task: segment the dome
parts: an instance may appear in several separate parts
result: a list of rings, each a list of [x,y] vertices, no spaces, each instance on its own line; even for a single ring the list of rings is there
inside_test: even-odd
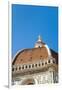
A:
[[[47,60],[48,58],[51,54],[50,50],[49,49],[48,47],[47,49],[47,45],[45,45],[39,48],[25,49],[17,53],[13,61],[13,64],[17,65],[18,64],[30,64],[36,62],[41,59],[42,60]]]
[[[35,48],[31,48],[25,49],[22,50],[17,53],[13,60],[13,64],[12,62],[13,65],[26,64],[34,64],[34,63],[39,61],[39,60],[43,61],[44,60],[48,60],[48,58],[54,56],[52,57],[57,59],[55,60],[58,60],[58,56],[57,53],[55,53],[51,48],[50,50],[47,44],[46,46],[46,44],[42,42],[41,38],[39,35],[38,40],[35,45]]]

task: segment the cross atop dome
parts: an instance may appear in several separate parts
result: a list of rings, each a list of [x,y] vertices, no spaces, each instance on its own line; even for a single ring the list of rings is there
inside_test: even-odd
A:
[[[39,34],[38,38],[38,42],[39,42],[43,41],[41,40],[41,36]]]
[[[35,44],[35,48],[42,47],[43,43],[42,42],[41,36],[39,34],[37,42]]]

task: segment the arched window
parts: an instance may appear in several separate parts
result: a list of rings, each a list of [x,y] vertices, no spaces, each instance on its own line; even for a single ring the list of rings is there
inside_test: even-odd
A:
[[[19,67],[19,71],[21,68],[22,67]]]
[[[24,67],[27,68],[27,65]]]
[[[15,68],[16,70],[17,72],[17,67]]]
[[[50,60],[48,60],[48,63],[50,63]]]
[[[55,63],[55,60],[53,60],[53,63]]]
[[[35,64],[35,67],[37,67],[37,64]]]
[[[34,64],[32,64],[32,67],[34,67]]]
[[[40,62],[39,65],[40,67]]]
[[[41,48],[41,46],[37,46],[40,48]]]
[[[12,71],[14,71],[14,68],[12,68]]]
[[[24,66],[22,66],[22,69],[24,69]]]
[[[29,65],[29,68],[31,68],[31,65]]]
[[[42,67],[44,65],[43,61],[42,63]]]

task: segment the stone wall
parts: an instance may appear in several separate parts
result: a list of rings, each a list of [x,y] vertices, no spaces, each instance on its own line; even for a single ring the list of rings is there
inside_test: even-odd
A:
[[[36,74],[27,75],[19,77],[21,76],[19,76],[13,79],[13,84],[17,85],[15,84],[20,85],[24,85],[35,84],[39,84],[52,83],[57,83],[57,81],[59,81],[54,78],[59,75],[57,75],[57,71],[56,73],[52,68],[49,68],[49,70],[45,72],[41,72]],[[57,79],[58,79],[58,78],[57,77]],[[30,80],[30,81],[29,82],[29,80]],[[28,83],[27,84],[27,82],[28,82]]]

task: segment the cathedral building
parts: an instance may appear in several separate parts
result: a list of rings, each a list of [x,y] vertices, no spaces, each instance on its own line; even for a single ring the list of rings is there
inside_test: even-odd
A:
[[[12,65],[12,85],[29,85],[38,84],[53,83],[58,83],[58,53],[57,53],[53,50],[48,47],[48,45],[43,42],[40,36],[39,35],[37,42],[35,44],[34,48],[29,48],[21,50],[16,54],[13,60]]]

